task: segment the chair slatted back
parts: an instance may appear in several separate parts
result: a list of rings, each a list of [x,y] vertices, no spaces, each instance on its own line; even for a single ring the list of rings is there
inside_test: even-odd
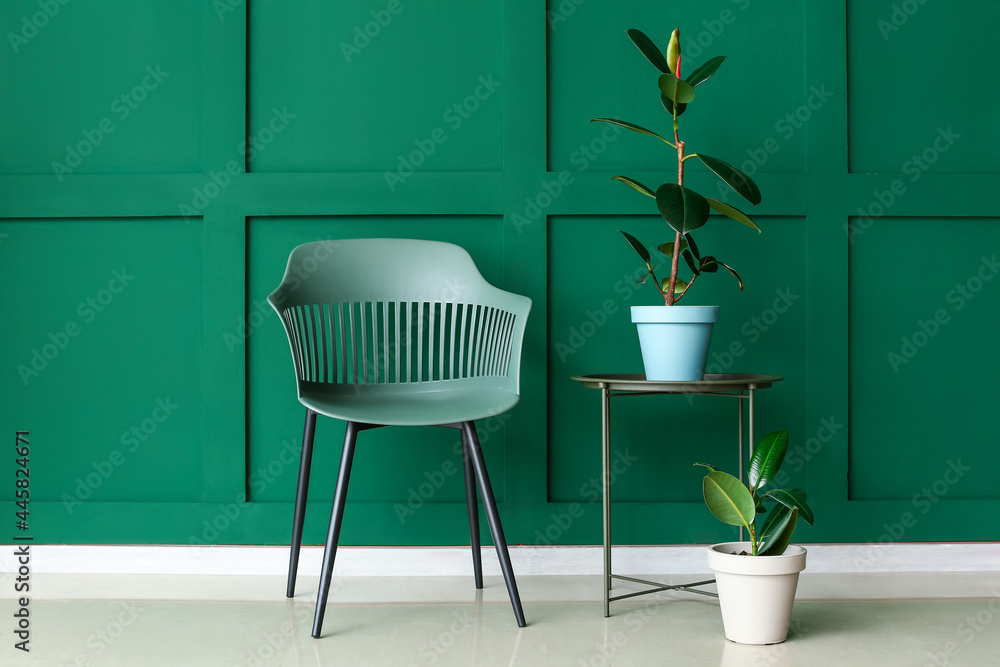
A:
[[[530,300],[495,288],[482,278],[467,252],[458,246],[438,242],[396,239],[359,239],[305,244],[292,251],[282,284],[267,299],[279,314],[289,340],[298,382],[337,385],[408,385],[439,382],[486,381],[517,390],[520,351]]]
[[[313,303],[289,307],[280,312],[286,331],[291,332],[296,372],[300,380],[319,383],[376,384],[435,381],[479,377],[504,377],[509,373],[516,315],[509,311],[485,305],[443,302],[384,302]]]

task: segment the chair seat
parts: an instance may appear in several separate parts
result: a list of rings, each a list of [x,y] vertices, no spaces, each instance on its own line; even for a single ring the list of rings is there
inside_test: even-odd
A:
[[[329,417],[366,424],[419,426],[448,424],[481,419],[503,413],[517,404],[520,398],[516,392],[497,387],[423,388],[419,391],[396,392],[382,391],[383,387],[358,385],[355,391],[346,392],[341,389],[335,392],[319,388],[310,390],[304,386],[299,401],[313,411]]]

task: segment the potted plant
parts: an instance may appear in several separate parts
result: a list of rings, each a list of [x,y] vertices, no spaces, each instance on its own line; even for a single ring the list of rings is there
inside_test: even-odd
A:
[[[802,547],[789,544],[799,518],[812,525],[813,513],[806,501],[806,493],[800,489],[764,489],[777,475],[787,450],[788,433],[787,429],[766,435],[754,451],[749,464],[746,483],[705,463],[694,463],[710,470],[702,483],[705,503],[715,517],[727,524],[739,526],[748,531],[749,541],[716,544],[708,548],[708,564],[715,572],[726,637],[733,642],[748,644],[771,644],[785,641],[799,573],[805,568],[806,550]],[[763,506],[766,499],[777,503],[769,511]]]
[[[678,119],[695,98],[695,89],[714,75],[724,60],[724,56],[713,57],[695,69],[685,78],[681,79],[681,48],[678,28],[673,31],[665,55],[642,31],[631,29],[626,34],[649,62],[661,72],[658,78],[658,94],[661,104],[672,119],[673,141],[645,128],[619,119],[595,118],[590,122],[605,122],[661,140],[676,151],[677,182],[662,184],[654,190],[631,178],[619,175],[613,178],[654,200],[661,216],[674,232],[673,240],[659,245],[658,250],[670,258],[670,273],[662,281],[657,279],[651,254],[643,244],[629,233],[619,230],[646,264],[649,271],[637,282],[642,283],[650,276],[663,298],[665,306],[632,306],[632,321],[637,323],[647,380],[703,380],[712,328],[718,317],[718,306],[675,306],[687,293],[699,276],[725,268],[736,278],[742,292],[743,284],[737,271],[714,256],[701,253],[690,232],[707,223],[711,209],[760,232],[756,223],[743,212],[724,202],[702,196],[684,185],[685,164],[689,159],[696,158],[750,204],[757,205],[762,199],[757,185],[739,169],[719,159],[700,153],[688,153],[684,141],[680,139]],[[682,256],[692,275],[686,280],[678,275]]]

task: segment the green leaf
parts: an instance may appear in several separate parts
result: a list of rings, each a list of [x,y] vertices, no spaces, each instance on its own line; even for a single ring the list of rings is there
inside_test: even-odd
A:
[[[620,231],[633,248],[648,265],[650,263],[651,259],[650,255],[646,248],[633,236],[621,230]]]
[[[786,526],[791,516],[792,510],[782,505],[777,505],[771,513],[761,521],[757,521],[756,539],[757,537],[757,551],[761,552],[771,547],[775,539],[779,536]]]
[[[679,79],[670,73],[660,74],[658,82],[661,93],[677,104],[683,104],[691,102],[695,97],[695,89],[683,79]]]
[[[754,221],[742,212],[730,205],[714,199],[706,198],[711,208],[723,215],[754,229],[760,233],[760,229]]]
[[[769,534],[767,540],[762,539],[758,547],[758,555],[769,556],[774,556],[783,554],[791,540],[793,534],[796,527],[798,516],[798,509],[793,509],[789,514],[786,522],[779,531],[776,525],[773,538]]]
[[[714,273],[718,271],[718,263],[716,259],[712,256],[707,256],[700,259],[701,263],[700,270],[706,273]]]
[[[589,122],[604,122],[624,128],[638,133],[643,134],[657,138],[673,146],[672,143],[660,135],[654,132],[629,122],[616,119],[600,117],[602,118],[594,118]]]
[[[661,99],[661,103],[669,115],[674,116],[674,108],[673,101],[669,98],[661,93],[660,97]],[[686,110],[687,104],[679,104],[677,107],[677,116],[680,116]]]
[[[761,194],[756,184],[745,174],[735,167],[721,160],[699,153],[696,156],[710,169],[739,194],[752,204],[757,205],[761,200]]]
[[[675,294],[683,291],[688,287],[688,283],[682,279],[678,277],[675,281]],[[663,292],[667,292],[669,287],[669,276],[662,279],[661,282],[661,288]]]
[[[703,483],[703,493],[706,504],[714,516],[725,523],[730,525],[743,526],[749,529],[755,517],[755,503],[750,493],[740,480],[727,473],[719,471],[713,471],[706,476]]]
[[[694,466],[698,466],[707,468],[709,471],[714,472],[715,468],[709,464],[702,462],[696,462],[692,465]]]
[[[642,285],[645,284],[647,278],[653,274],[652,270],[648,270],[645,274],[636,280],[636,284]]]
[[[689,244],[691,250],[695,258],[700,260],[701,256],[697,246],[694,241],[693,236],[688,233],[685,237]]]
[[[743,282],[740,276],[737,271],[730,266],[720,261],[716,260],[719,264],[728,270],[738,281],[740,290],[743,291],[744,287]]]
[[[638,29],[628,29],[627,35],[648,61],[656,67],[662,72],[667,73],[670,71],[665,57],[648,37]]]
[[[673,241],[661,244],[657,248],[658,251],[667,256],[672,258],[673,254],[674,242]],[[686,240],[682,240],[681,243],[680,250],[681,252],[689,246]]]
[[[650,197],[655,198],[655,192],[646,186],[628,177],[623,176],[615,176],[610,180],[617,180],[625,184],[643,194]]]
[[[800,489],[777,489],[769,490],[763,497],[769,497],[790,508],[798,509],[801,516],[809,525],[813,525],[813,513],[806,501],[806,493]]]
[[[700,273],[699,269],[696,265],[694,260],[689,250],[683,250],[682,255],[694,275],[698,275]]]
[[[703,196],[694,191],[672,183],[660,185],[656,192],[657,205],[663,219],[676,231],[684,235],[690,231],[703,225],[707,222],[710,210],[708,203]]]
[[[710,78],[718,69],[726,57],[724,56],[716,56],[707,61],[687,76],[686,80],[692,87],[696,87]]]
[[[759,444],[755,449],[750,461],[748,473],[749,485],[753,493],[773,479],[780,467],[786,453],[788,441],[788,429],[771,433],[763,437]]]

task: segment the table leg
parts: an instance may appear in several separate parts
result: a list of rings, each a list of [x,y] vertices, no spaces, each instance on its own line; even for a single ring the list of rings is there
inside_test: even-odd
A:
[[[611,542],[610,459],[610,393],[607,385],[601,385],[602,395],[602,471],[603,505],[604,593],[604,615],[607,619],[610,615],[611,563]]]
[[[738,472],[741,483],[744,478],[744,450],[743,437],[744,427],[743,404],[743,397],[739,396],[736,401],[738,410]],[[744,530],[741,525],[739,528],[739,541],[743,541],[744,537]]]

